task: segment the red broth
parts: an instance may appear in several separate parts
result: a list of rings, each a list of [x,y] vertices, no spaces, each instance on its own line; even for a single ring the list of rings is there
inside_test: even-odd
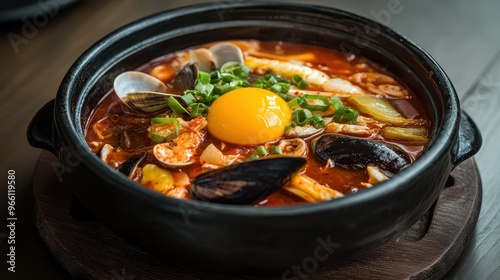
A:
[[[409,94],[403,98],[387,96],[391,103],[405,118],[425,120],[421,126],[429,133],[431,124],[429,119],[416,95],[409,89],[395,76],[366,59],[359,56],[349,60],[338,51],[302,44],[271,41],[262,42],[252,41],[234,41],[233,43],[241,47],[243,51],[251,53],[252,56],[270,59],[291,56],[307,58],[303,65],[323,71],[329,75],[348,80],[365,90],[370,92],[370,86],[356,82],[352,75],[359,73],[371,73],[387,75],[395,79],[400,87],[405,89]],[[94,153],[98,153],[104,144],[109,144],[116,148],[108,157],[108,164],[116,170],[128,158],[139,152],[147,153],[145,159],[140,163],[139,167],[149,163],[161,165],[152,154],[153,146],[158,143],[151,141],[148,129],[151,123],[151,118],[156,117],[159,113],[151,114],[140,113],[126,107],[111,90],[96,107],[88,120],[85,130],[85,138],[90,148]],[[362,190],[367,187],[364,183],[369,179],[366,170],[352,170],[339,166],[331,168],[325,168],[325,164],[315,160],[311,151],[307,155],[307,163],[304,173],[323,185],[336,190],[345,195]],[[242,158],[248,158],[259,145],[239,145],[224,143],[206,132],[206,139],[197,147],[193,159],[195,163],[186,167],[174,169],[162,166],[175,174],[181,172],[186,173],[191,180],[197,175],[206,171],[199,161],[199,156],[209,144],[213,144],[217,147],[224,147],[223,154],[238,155]],[[167,54],[147,63],[135,70],[151,74],[168,84],[175,75],[173,63],[177,63],[175,58],[179,53]],[[364,138],[374,139],[397,146],[407,154],[412,162],[422,153],[426,146],[425,142],[416,142],[388,140],[378,131]],[[280,189],[267,197],[254,203],[255,206],[280,206],[307,203],[305,200],[287,191]],[[130,179],[140,182],[142,172],[138,172]],[[310,142],[319,135],[315,135],[303,138],[310,146]],[[255,80],[259,73],[252,72],[250,80]],[[318,91],[323,89],[310,86],[308,90]],[[255,176],[265,176],[264,169],[261,174]],[[311,58],[303,54],[314,54]],[[344,103],[348,105],[345,98],[341,98]],[[376,80],[371,82],[376,85]]]

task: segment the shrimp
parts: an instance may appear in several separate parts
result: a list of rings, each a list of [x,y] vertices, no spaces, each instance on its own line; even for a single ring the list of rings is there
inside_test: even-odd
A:
[[[188,122],[186,122],[181,119],[178,119],[180,126],[179,136],[172,141],[155,145],[153,149],[153,154],[157,160],[166,166],[175,168],[189,165],[194,162],[189,160],[193,156],[198,145],[202,143],[206,134],[204,130],[208,124],[204,117],[198,117]]]
[[[294,75],[299,75],[308,83],[314,86],[321,88],[325,91],[335,93],[352,95],[353,94],[365,94],[364,90],[348,81],[339,77],[331,77],[326,73],[322,71],[306,66],[283,61],[252,57],[253,56],[246,56],[245,61],[245,65],[252,69],[254,71],[258,70],[265,71],[271,71],[276,74],[289,78],[290,78]]]
[[[344,124],[333,122],[328,123],[325,127],[325,132],[330,133],[343,133],[352,135],[363,136],[369,136],[374,134],[378,132],[384,125],[376,121],[376,120],[361,116],[358,115],[357,124]]]
[[[404,98],[408,96],[408,91],[401,86],[396,80],[389,76],[383,74],[372,72],[362,72],[351,75],[348,79],[351,81],[364,87],[369,91],[375,94],[383,96],[391,96],[400,98]]]

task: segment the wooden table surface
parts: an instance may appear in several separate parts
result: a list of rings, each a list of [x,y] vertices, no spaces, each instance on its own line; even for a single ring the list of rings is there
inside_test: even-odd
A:
[[[78,56],[100,38],[117,28],[136,19],[160,11],[195,3],[211,3],[217,1],[189,0],[104,1],[86,0],[63,10],[41,10],[36,18],[29,17],[23,22],[4,24],[0,27],[0,98],[1,176],[6,179],[8,169],[16,170],[16,274],[8,273],[6,263],[2,261],[0,279],[66,279],[70,277],[50,253],[39,236],[33,218],[32,192],[33,170],[40,151],[29,146],[26,139],[26,129],[31,118],[41,106],[53,98],[65,73]],[[428,51],[446,71],[457,89],[464,110],[470,114],[480,127],[484,141],[482,149],[475,157],[480,170],[483,183],[483,202],[479,219],[473,238],[460,259],[447,276],[448,279],[500,279],[500,171],[500,152],[496,137],[500,137],[500,130],[496,128],[500,122],[500,22],[500,1],[492,0],[470,1],[466,0],[416,1],[409,0],[353,1],[316,0],[304,2],[326,5],[346,10],[381,22],[404,34]],[[3,225],[0,229],[0,241],[2,260],[7,256],[7,230]],[[6,221],[6,182],[2,184],[0,220]],[[38,3],[64,3],[62,0],[51,0]],[[235,1],[223,1],[229,9]]]

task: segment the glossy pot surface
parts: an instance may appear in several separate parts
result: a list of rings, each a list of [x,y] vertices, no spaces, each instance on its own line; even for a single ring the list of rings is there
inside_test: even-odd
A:
[[[232,3],[230,9],[223,3],[213,3],[182,8],[157,14],[130,24],[112,33],[94,45],[77,60],[63,80],[56,98],[39,111],[29,128],[28,137],[32,145],[49,150],[58,155],[61,162],[59,178],[68,182],[77,198],[99,221],[127,240],[163,258],[193,266],[222,271],[258,272],[263,271],[285,271],[293,265],[300,265],[310,257],[320,263],[359,254],[382,244],[408,228],[431,207],[439,195],[452,169],[462,161],[476,153],[482,143],[478,128],[465,113],[460,111],[457,95],[451,83],[439,65],[422,49],[399,34],[370,20],[335,9],[301,4],[277,3],[248,1]],[[249,206],[234,206],[173,199],[140,186],[108,167],[88,149],[83,136],[83,126],[95,106],[112,87],[113,80],[119,73],[133,69],[161,55],[203,43],[228,39],[279,40],[312,44],[340,50],[347,55],[354,54],[365,57],[386,68],[397,76],[419,95],[433,123],[430,145],[416,162],[389,180],[369,189],[333,201],[299,206],[272,208],[256,208]]]

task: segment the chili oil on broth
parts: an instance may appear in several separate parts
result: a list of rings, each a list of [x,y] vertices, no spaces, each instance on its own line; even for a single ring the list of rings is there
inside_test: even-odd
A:
[[[205,140],[197,147],[192,159],[194,164],[180,168],[165,168],[151,153],[153,147],[156,143],[151,140],[148,128],[151,123],[151,118],[157,117],[158,113],[140,113],[124,105],[111,90],[95,108],[85,127],[85,138],[91,150],[98,154],[105,143],[120,148],[108,157],[109,165],[116,169],[128,158],[134,155],[147,152],[146,157],[140,162],[138,171],[131,179],[139,183],[142,175],[140,168],[148,164],[154,164],[174,172],[185,172],[191,180],[205,171],[199,161],[201,154],[211,143],[218,148],[225,147],[222,151],[226,155],[238,155],[243,159],[249,158],[259,145],[239,145],[223,142],[207,133]],[[348,60],[340,52],[315,46],[293,43],[270,41],[250,41],[231,41],[245,52],[257,58],[272,59],[288,57],[295,59],[300,58],[304,59],[303,65],[320,70],[331,76],[337,76],[344,79],[358,73],[380,73],[398,79],[364,58],[358,57]],[[311,141],[321,134],[305,137],[309,150],[307,154],[307,164],[303,172],[321,184],[329,187],[345,195],[364,189],[363,182],[367,182],[368,176],[364,170],[351,170],[337,165],[331,168],[325,168],[325,164],[316,160],[311,151]],[[136,70],[152,74],[167,84],[175,75],[175,69],[179,67],[177,56],[186,55],[186,50],[177,53],[167,54],[145,64]],[[429,132],[430,122],[422,105],[411,90],[405,87],[408,95],[405,99],[390,97],[391,103],[403,116],[415,119],[423,119],[427,122],[423,125]],[[304,200],[282,188],[263,199],[253,203],[257,206],[281,206],[308,203]],[[426,143],[411,143],[407,141],[387,140],[378,132],[364,137],[397,146],[408,155],[411,163],[424,151]],[[265,73],[255,73],[251,72],[249,80],[255,82],[256,78]],[[307,90],[318,91],[323,90],[311,84]],[[275,144],[285,137],[281,137],[267,144]],[[200,47],[210,47],[216,43],[211,43]],[[265,176],[265,169],[261,173],[255,176]],[[353,83],[363,89],[367,90],[365,86]],[[341,100],[346,104],[345,98]],[[189,194],[190,189],[186,187]],[[401,81],[397,82],[402,85]]]

